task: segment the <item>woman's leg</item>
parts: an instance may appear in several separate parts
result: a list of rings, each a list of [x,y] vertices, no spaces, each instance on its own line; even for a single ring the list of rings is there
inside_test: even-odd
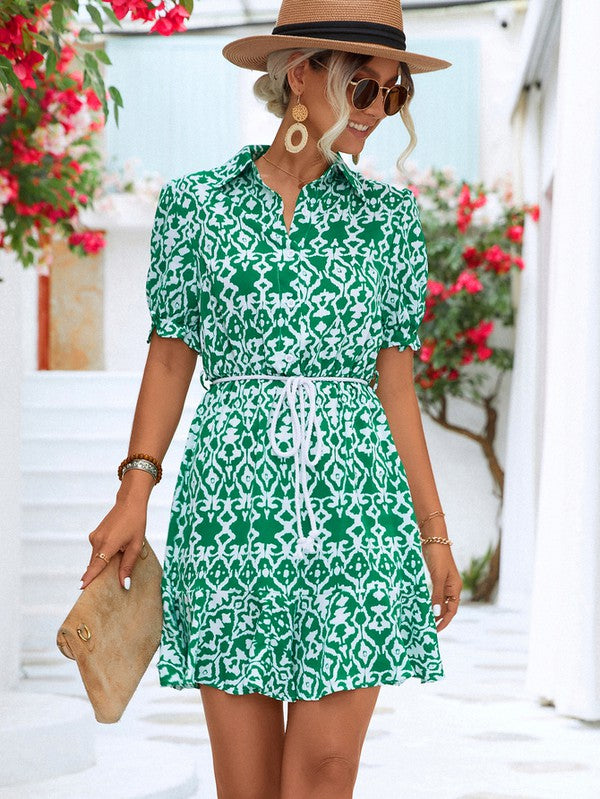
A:
[[[334,692],[316,701],[297,701],[289,704],[282,765],[281,799],[351,799],[359,765],[361,750],[381,686]]]
[[[257,693],[240,695],[234,695],[208,685],[200,686],[206,722],[210,738],[218,799],[280,799],[281,764],[284,738],[284,718],[282,701]]]

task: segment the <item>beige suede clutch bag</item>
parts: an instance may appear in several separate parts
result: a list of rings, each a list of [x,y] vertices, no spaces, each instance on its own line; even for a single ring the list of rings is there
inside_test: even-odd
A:
[[[119,720],[136,689],[160,643],[163,620],[161,590],[162,568],[147,540],[138,557],[131,576],[130,590],[124,589],[119,582],[118,573],[122,552],[115,554],[95,579],[85,587],[57,633],[57,645],[65,656],[76,661],[86,691],[98,722],[113,723]]]

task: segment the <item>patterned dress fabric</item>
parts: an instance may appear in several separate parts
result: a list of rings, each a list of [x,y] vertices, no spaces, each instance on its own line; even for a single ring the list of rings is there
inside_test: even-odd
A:
[[[284,223],[282,197],[264,183],[254,161],[270,147],[266,144],[248,144],[220,166],[171,179],[161,188],[154,223],[146,291],[152,326],[159,336],[180,338],[201,356],[204,391],[191,424],[173,496],[163,570],[164,623],[158,663],[159,684],[179,689],[207,684],[236,695],[257,692],[285,701],[314,700],[334,691],[402,682],[412,676],[429,683],[444,676],[430,594],[410,490],[382,404],[376,394],[376,358],[380,347],[420,348],[418,328],[424,314],[428,264],[418,208],[412,191],[361,176],[339,156],[320,177],[301,188],[289,232]],[[317,532],[311,549],[301,546],[301,533]],[[355,380],[310,380],[319,376],[359,378]],[[214,382],[218,377],[265,376]]]

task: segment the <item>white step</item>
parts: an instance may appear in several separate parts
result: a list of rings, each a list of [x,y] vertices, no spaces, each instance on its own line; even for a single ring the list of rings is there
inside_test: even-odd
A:
[[[21,416],[21,425],[24,432],[31,437],[36,434],[42,435],[47,432],[51,432],[55,436],[89,433],[90,419],[94,420],[94,434],[128,436],[133,422],[134,406],[129,406],[125,408],[110,408],[100,405],[94,408],[69,407],[67,414],[65,406],[23,406]]]
[[[50,519],[53,527],[67,533],[78,533],[88,535],[101,521],[114,505],[114,497],[108,497],[105,502],[92,502],[84,499],[47,502],[28,502],[23,504],[23,528],[29,532],[41,532],[47,529]],[[164,497],[160,502],[158,497],[151,496],[150,501],[156,512],[153,517],[153,525],[159,525],[159,529],[167,529],[172,497]]]
[[[3,799],[64,799],[72,797],[91,799],[126,796],[130,799],[187,799],[196,795],[199,785],[193,756],[178,746],[168,743],[138,740],[134,736],[119,734],[114,728],[100,734],[88,702],[68,697],[16,691],[0,695],[0,794]]]
[[[95,765],[93,721],[85,704],[77,699],[46,694],[13,691],[0,694],[0,785],[2,798],[7,796],[6,788],[27,782],[34,774],[40,780],[50,780],[67,773],[81,772]]]
[[[80,564],[88,562],[91,551],[91,546],[86,535],[79,533],[52,532],[25,533],[22,538],[22,570],[27,579],[33,579],[32,575],[37,574],[42,582],[43,574],[47,575],[47,582],[52,580],[53,570],[62,573],[73,573],[78,571]],[[167,528],[157,531],[154,524],[151,534],[148,526],[147,537],[159,560],[163,562]]]
[[[92,466],[113,471],[117,480],[116,469],[127,454],[129,439],[129,433],[123,436],[102,434],[95,431],[90,431],[84,434],[56,435],[46,432],[24,432],[22,442],[21,469],[25,471],[38,468],[42,465],[49,469],[59,470],[64,468],[78,469]],[[174,436],[163,462],[163,469],[170,472],[178,465],[182,458],[189,425],[180,428]]]
[[[136,404],[143,372],[66,371],[34,371],[25,373],[22,390],[22,405],[29,408],[42,407],[71,408],[112,408],[133,409]],[[205,391],[198,379],[196,371],[190,384],[185,404],[189,407],[196,407]]]
[[[66,372],[29,372],[24,379],[22,401],[22,554],[23,648],[25,652],[54,647],[57,628],[78,597],[80,577],[87,567],[91,550],[88,537],[113,507],[120,486],[116,469],[126,455],[142,373]],[[147,510],[146,534],[162,563],[175,486],[191,420],[205,389],[198,383],[190,387],[180,422],[164,460],[162,481],[152,489]]]
[[[57,469],[40,466],[41,467],[22,469],[23,479],[22,495],[24,504],[65,500],[63,501],[114,502],[120,485],[116,471],[98,468],[90,468],[74,469],[70,467]],[[161,482],[152,488],[151,499],[153,504],[162,505],[170,503],[177,475],[176,470],[165,464]],[[178,471],[180,461],[175,465]]]

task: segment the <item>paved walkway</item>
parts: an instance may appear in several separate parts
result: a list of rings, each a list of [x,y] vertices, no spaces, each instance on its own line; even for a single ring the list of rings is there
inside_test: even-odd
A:
[[[464,602],[453,622],[439,635],[446,676],[436,683],[423,684],[412,678],[400,686],[383,686],[363,748],[354,799],[598,799],[600,795],[600,723],[592,724],[557,715],[553,707],[542,706],[528,696],[523,688],[527,643],[527,618],[519,612]],[[216,799],[209,742],[199,692],[191,689],[182,692],[159,686],[154,660],[119,724],[97,726],[97,735],[118,745],[121,736],[173,744],[197,763],[199,789],[195,799]],[[41,658],[31,658],[24,666],[25,676],[19,689],[85,697],[75,664],[56,652]],[[135,763],[130,763],[122,794],[113,793],[110,799],[131,799],[125,784],[145,778],[135,773]]]

